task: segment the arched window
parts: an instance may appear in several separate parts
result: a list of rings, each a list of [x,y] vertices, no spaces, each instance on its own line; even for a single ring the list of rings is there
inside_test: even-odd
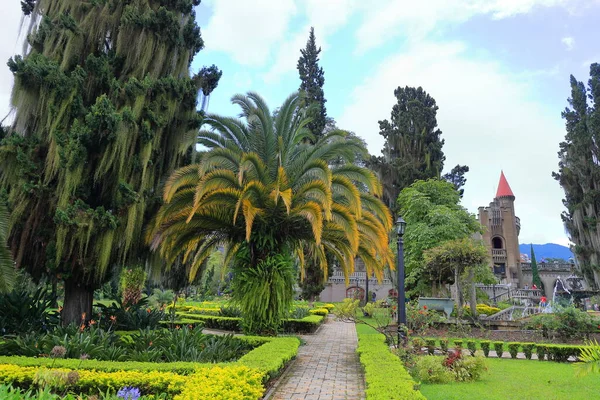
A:
[[[496,237],[492,238],[492,248],[497,249],[502,249],[504,248],[502,239],[499,237]]]

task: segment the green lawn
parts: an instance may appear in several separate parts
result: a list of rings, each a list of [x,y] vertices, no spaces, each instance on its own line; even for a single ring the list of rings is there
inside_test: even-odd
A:
[[[502,400],[510,399],[521,400],[584,400],[597,398],[600,391],[600,375],[591,375],[580,377],[576,375],[577,367],[573,364],[525,360],[487,359],[487,363],[489,370],[482,380],[472,383],[456,383],[441,385],[421,384],[421,392],[430,400],[464,400],[471,399]]]

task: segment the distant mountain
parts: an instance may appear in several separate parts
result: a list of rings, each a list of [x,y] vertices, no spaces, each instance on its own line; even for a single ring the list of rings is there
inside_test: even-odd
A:
[[[574,256],[571,251],[568,247],[558,244],[548,243],[546,244],[533,244],[535,255],[538,262],[543,258],[560,258],[568,260]],[[519,248],[521,253],[531,256],[530,251],[530,244],[520,244]]]

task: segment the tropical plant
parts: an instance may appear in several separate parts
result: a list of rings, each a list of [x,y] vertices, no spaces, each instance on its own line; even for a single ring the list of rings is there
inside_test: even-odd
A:
[[[5,294],[0,294],[0,334],[4,335],[9,334],[18,334],[23,332],[42,331],[51,330],[59,321],[56,311],[51,310],[52,298],[45,286],[41,286],[34,290],[31,290],[24,285],[17,282],[17,286],[10,292]]]
[[[586,375],[590,373],[600,373],[600,346],[596,340],[592,340],[587,343],[587,346],[582,349],[578,360],[582,362],[579,365],[579,375]]]
[[[339,130],[331,131],[312,144],[314,136],[305,128],[309,121],[298,107],[299,97],[295,94],[286,99],[274,118],[261,97],[255,93],[233,96],[232,102],[241,107],[245,121],[213,115],[205,120],[213,130],[201,130],[197,142],[208,149],[201,154],[200,163],[177,170],[165,184],[164,197],[165,204],[160,210],[148,238],[153,247],[169,262],[181,259],[190,265],[190,278],[194,278],[206,259],[217,245],[225,246],[225,264],[235,259],[234,286],[250,284],[250,278],[260,279],[268,275],[282,285],[274,290],[259,282],[252,284],[256,290],[254,296],[266,297],[263,304],[270,309],[260,311],[263,322],[251,322],[246,326],[264,326],[264,320],[273,323],[290,308],[293,277],[289,273],[292,257],[297,257],[301,278],[306,257],[318,261],[325,277],[328,269],[326,253],[333,256],[347,277],[354,271],[354,261],[357,256],[364,261],[368,272],[382,278],[384,267],[394,263],[388,244],[388,232],[391,228],[391,215],[378,197],[382,187],[373,172],[352,163],[357,151],[366,152],[360,141],[348,137],[347,133]],[[250,300],[249,291],[233,290],[233,301],[246,309],[245,299]],[[328,161],[342,157],[347,163],[330,167]],[[254,318],[245,312],[244,318]],[[241,270],[249,271],[243,277]]]
[[[29,0],[24,12],[30,16],[29,30],[23,36],[27,40],[25,55],[11,58],[8,65],[15,79],[11,100],[15,110],[13,125],[0,144],[0,185],[7,190],[11,218],[9,238],[17,266],[31,272],[36,278],[44,274],[63,280],[65,292],[63,316],[65,323],[78,322],[82,313],[91,314],[93,293],[106,279],[106,274],[113,266],[144,264],[149,258],[149,250],[140,237],[148,221],[160,204],[159,188],[167,175],[179,166],[189,163],[195,135],[203,116],[197,109],[197,100],[200,89],[207,96],[216,85],[220,72],[214,68],[203,69],[193,77],[189,74],[192,58],[204,46],[194,12],[199,0],[162,1],[158,0],[128,1]]]

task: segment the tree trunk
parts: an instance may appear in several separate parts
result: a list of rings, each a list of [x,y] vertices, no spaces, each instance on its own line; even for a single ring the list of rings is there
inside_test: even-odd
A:
[[[475,271],[472,267],[469,271],[468,277],[469,281],[470,303],[471,313],[474,319],[478,318],[477,317],[477,308],[476,310],[477,302],[476,296],[475,277]]]
[[[73,323],[79,324],[92,318],[92,310],[94,287],[79,283],[72,279],[67,279],[65,282],[65,293],[63,309],[61,314],[63,327]]]
[[[462,316],[462,290],[460,284],[460,278],[458,268],[455,268],[455,283],[457,291],[457,317],[459,320]]]

